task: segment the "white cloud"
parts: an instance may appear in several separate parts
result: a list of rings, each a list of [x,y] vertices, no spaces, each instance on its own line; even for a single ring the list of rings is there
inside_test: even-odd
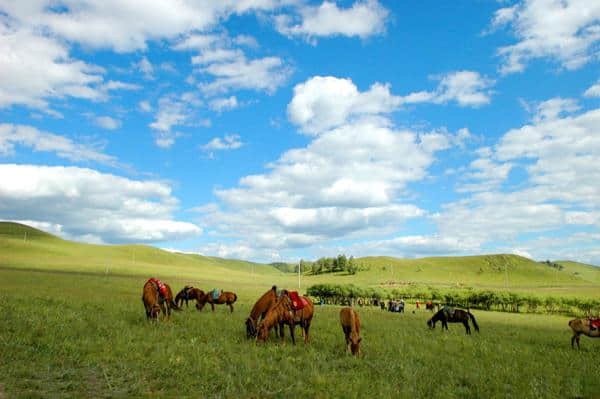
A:
[[[61,158],[76,162],[82,162],[91,161],[110,166],[116,167],[121,166],[115,157],[102,153],[98,149],[73,142],[71,139],[58,135],[47,132],[41,131],[34,127],[24,125],[0,124],[0,156],[11,156],[15,154],[15,145],[27,147],[37,152],[50,152]]]
[[[60,232],[69,237],[91,237],[95,242],[99,239],[103,242],[156,242],[188,238],[200,235],[202,230],[194,224],[173,220],[172,214],[177,210],[177,200],[172,196],[171,188],[164,183],[155,181],[136,181],[113,175],[100,173],[94,170],[72,167],[55,167],[26,165],[0,164],[0,175],[3,176],[0,188],[0,219],[33,221],[39,226],[55,225]]]
[[[174,126],[179,126],[187,124],[191,117],[191,112],[188,108],[185,103],[172,96],[164,96],[159,100],[158,109],[155,121],[149,124],[149,127],[156,131],[155,144],[162,148],[170,148],[174,143],[176,138],[180,136],[180,133],[172,130]]]
[[[584,96],[589,98],[590,97],[600,97],[600,80],[598,81],[587,89],[584,93]]]
[[[312,6],[306,5],[299,8],[299,18],[294,18],[288,15],[281,15],[275,18],[276,29],[283,34],[290,36],[301,36],[310,40],[315,37],[339,36],[356,36],[362,38],[383,33],[389,13],[387,9],[380,5],[377,0],[356,1],[350,8],[340,9],[335,2],[325,1],[320,6]]]
[[[53,113],[46,100],[53,98],[73,97],[91,100],[99,100],[104,98],[105,94],[98,86],[103,80],[101,68],[70,58],[67,47],[58,40],[40,35],[28,30],[16,30],[9,27],[0,22],[0,82],[0,108],[17,104],[40,109]]]
[[[251,90],[264,91],[271,94],[279,87],[285,83],[292,72],[291,68],[282,60],[278,57],[267,57],[248,60],[243,53],[235,51],[227,53],[223,59],[216,59],[214,53],[210,59],[202,59],[197,63],[208,63],[208,65],[203,66],[197,71],[215,78],[211,81],[199,84],[199,88],[207,94],[215,94],[227,92],[231,90]]]
[[[144,112],[150,112],[152,111],[152,107],[148,100],[144,100],[142,102],[141,100],[138,104],[139,109]]]
[[[447,74],[438,78],[440,82],[437,89],[432,92],[421,91],[404,96],[393,95],[388,84],[375,83],[366,91],[360,92],[351,80],[327,76],[316,76],[294,87],[294,98],[288,106],[288,115],[291,121],[298,125],[306,133],[315,134],[363,116],[390,113],[399,109],[403,104],[429,102],[440,104],[455,101],[461,106],[478,106],[489,103],[491,94],[489,88],[494,82],[480,76],[477,72],[467,71],[459,71]]]
[[[219,98],[212,100],[209,104],[209,108],[215,111],[220,112],[229,109],[233,109],[238,108],[239,104],[236,96],[231,96],[227,98]]]
[[[492,22],[492,28],[496,29],[502,26],[509,25],[518,40],[517,44],[501,47],[497,52],[503,58],[502,73],[511,73],[523,71],[529,61],[538,58],[554,58],[565,68],[570,69],[578,68],[593,58],[596,45],[600,39],[600,2],[585,0],[526,0],[516,5],[498,10]]]
[[[240,136],[236,134],[232,134],[230,135],[225,135],[224,138],[216,137],[209,142],[201,146],[201,150],[202,149],[206,151],[217,150],[231,150],[241,148],[244,143],[240,140]]]
[[[222,18],[226,18],[233,13],[244,13],[250,11],[271,10],[281,5],[282,1],[250,0],[240,1],[228,0],[213,2],[189,2],[154,0],[147,0],[142,8],[136,0],[84,0],[74,3],[68,3],[68,7],[59,10],[51,0],[41,0],[33,2],[9,2],[2,5],[3,11],[22,24],[39,30],[48,31],[69,41],[80,43],[93,48],[108,48],[120,52],[129,52],[146,49],[148,40],[171,39],[188,32],[205,30],[215,26]]]
[[[154,67],[150,61],[148,60],[146,56],[144,56],[138,63],[134,64],[134,67],[144,74],[143,75],[144,79],[149,80],[153,80],[154,78]]]
[[[355,118],[367,115],[374,115],[384,113],[389,113],[399,108],[402,102],[401,98],[390,93],[389,86],[378,83],[373,84],[368,91],[361,93],[350,79],[342,79],[329,76],[316,76],[294,87],[294,96],[288,107],[288,115],[291,121],[300,126],[303,131],[308,133],[317,134],[333,127],[341,125]]]
[[[95,123],[99,126],[105,129],[110,130],[115,130],[121,127],[122,124],[120,120],[113,118],[109,116],[99,116],[94,118]]]
[[[102,89],[106,91],[115,90],[140,90],[141,86],[134,84],[119,81],[115,81],[111,80],[106,83],[102,85]]]
[[[565,231],[600,228],[600,170],[595,166],[600,158],[600,108],[572,115],[578,109],[574,102],[558,98],[539,103],[532,124],[507,131],[495,146],[479,152],[484,158],[474,161],[467,176],[479,182],[481,186],[489,185],[485,191],[478,191],[470,196],[444,206],[442,212],[432,216],[432,220],[438,223],[440,235],[461,238],[469,238],[483,245],[494,242],[498,249],[503,239],[506,249],[517,247],[540,258],[552,258],[552,254],[559,255],[553,245],[543,238],[546,233],[560,233],[563,237]],[[561,238],[560,246],[572,258],[578,259],[596,256],[586,248],[580,247],[589,239],[576,232],[569,241]],[[505,181],[508,169],[520,169],[525,172],[524,180],[499,188],[499,183]],[[522,236],[532,237],[523,240]]]

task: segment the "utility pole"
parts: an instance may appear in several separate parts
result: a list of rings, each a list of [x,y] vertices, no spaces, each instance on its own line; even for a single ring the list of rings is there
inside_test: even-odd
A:
[[[298,267],[298,290],[300,290],[301,286],[301,264],[303,263],[299,262]]]

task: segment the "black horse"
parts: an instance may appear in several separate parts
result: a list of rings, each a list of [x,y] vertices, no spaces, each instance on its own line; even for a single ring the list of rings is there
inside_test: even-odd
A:
[[[447,331],[448,329],[447,323],[463,323],[466,330],[466,334],[471,334],[471,330],[469,324],[469,317],[476,331],[479,332],[479,328],[473,314],[467,311],[460,309],[456,309],[452,312],[448,312],[448,308],[443,308],[436,312],[431,319],[427,321],[427,325],[431,328],[435,328],[435,323],[440,320],[442,324],[442,331],[444,327]]]

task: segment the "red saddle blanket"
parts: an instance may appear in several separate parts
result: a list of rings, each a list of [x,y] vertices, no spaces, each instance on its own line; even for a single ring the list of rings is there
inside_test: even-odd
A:
[[[595,328],[597,329],[600,328],[600,318],[590,318],[590,325]]]
[[[166,287],[164,283],[158,279],[154,278],[150,278],[148,281],[155,285],[162,296],[165,298],[168,296],[168,292]]]
[[[289,291],[289,295],[292,302],[292,308],[295,310],[299,310],[303,309],[307,304],[308,306],[308,302],[305,298],[300,296],[297,291]]]

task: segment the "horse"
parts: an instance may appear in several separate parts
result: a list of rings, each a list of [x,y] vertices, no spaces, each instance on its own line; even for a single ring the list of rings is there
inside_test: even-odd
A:
[[[433,313],[434,309],[434,306],[436,306],[432,303],[434,302],[428,301],[427,301],[425,305],[426,305],[426,310],[431,310]]]
[[[579,350],[580,348],[580,335],[583,334],[589,337],[594,338],[600,337],[600,328],[596,327],[593,331],[591,328],[592,319],[587,318],[583,319],[574,319],[568,322],[568,326],[572,329],[573,333],[573,337],[571,339],[571,345],[573,349],[575,341]]]
[[[476,331],[479,332],[479,327],[475,319],[474,315],[467,311],[460,309],[455,309],[453,315],[448,315],[445,308],[441,308],[437,313],[435,313],[431,319],[427,321],[427,325],[431,328],[435,328],[435,324],[438,320],[442,322],[442,331],[444,327],[447,331],[448,329],[447,322],[454,323],[461,322],[465,326],[466,334],[471,334],[471,330],[468,322],[469,317]]]
[[[192,286],[185,286],[177,295],[175,299],[176,304],[181,308],[185,299],[186,307],[188,307],[188,301],[195,299],[197,303],[203,297],[205,293],[200,289],[191,287]]]
[[[309,338],[309,332],[310,326],[314,312],[314,306],[311,300],[306,297],[301,297],[306,301],[306,305],[301,310],[294,310],[292,306],[292,302],[287,291],[283,291],[275,304],[270,308],[258,327],[258,331],[256,339],[257,342],[264,342],[269,335],[269,331],[277,324],[279,325],[280,336],[282,343],[284,340],[284,330],[283,326],[286,324],[289,326],[292,343],[295,344],[294,328],[296,324],[300,324],[304,337],[304,342],[308,344]]]
[[[210,303],[213,313],[215,309],[214,304],[227,304],[230,308],[231,312],[233,312],[233,303],[235,303],[237,299],[237,295],[235,293],[226,291],[222,291],[216,301],[213,297],[213,293],[214,292],[210,291],[205,293],[201,298],[197,300],[196,308],[201,311],[207,302]]]
[[[176,310],[180,310],[173,300],[172,290],[168,284],[164,284],[164,288],[160,289],[156,282],[158,281],[161,284],[158,280],[150,279],[144,284],[142,299],[145,307],[147,319],[152,320],[156,320],[161,311],[166,318],[170,319],[171,309]]]
[[[274,286],[261,296],[254,305],[250,313],[249,317],[245,320],[246,328],[247,338],[251,338],[256,337],[257,333],[257,326],[260,319],[264,319],[265,316],[270,307],[274,305],[277,300],[277,296],[276,292],[277,288],[274,284]]]
[[[362,339],[360,336],[360,320],[358,315],[351,307],[345,307],[340,310],[340,320],[343,331],[345,335],[346,348],[346,352],[350,351],[354,355],[360,356],[360,343]]]

